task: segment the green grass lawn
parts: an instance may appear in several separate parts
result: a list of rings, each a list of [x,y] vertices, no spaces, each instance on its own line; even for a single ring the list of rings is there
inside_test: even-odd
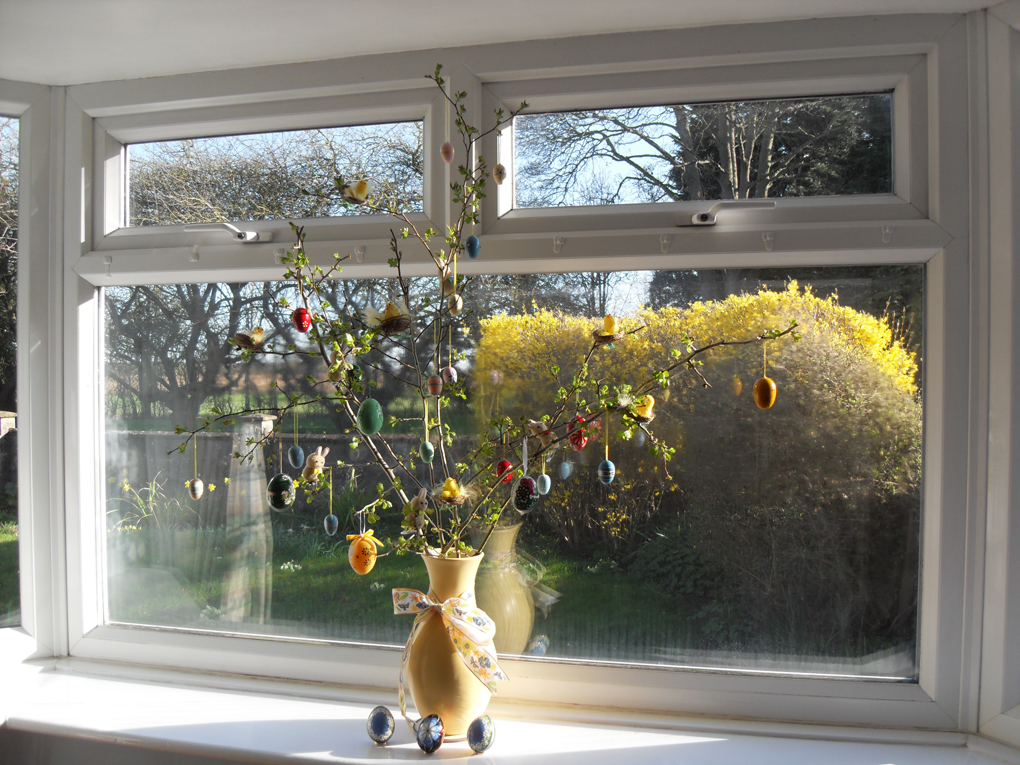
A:
[[[20,624],[20,596],[18,530],[17,521],[5,515],[0,515],[0,627],[8,627]]]

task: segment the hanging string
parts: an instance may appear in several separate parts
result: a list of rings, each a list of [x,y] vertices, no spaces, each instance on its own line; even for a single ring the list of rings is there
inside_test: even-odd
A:
[[[424,421],[425,441],[429,441],[428,408],[428,397],[424,397]]]
[[[522,476],[526,476],[528,471],[528,440],[526,434],[523,439],[522,452]]]
[[[197,434],[194,439],[193,449],[194,471],[194,478],[196,479],[198,478],[197,467]]]
[[[293,420],[294,424],[293,429],[294,445],[297,446],[298,444],[298,411],[296,406],[293,410]],[[281,443],[281,450],[282,448],[282,441]]]
[[[767,366],[766,347],[765,343],[763,343],[763,377],[767,377]]]
[[[284,466],[282,454],[282,438],[278,438],[279,463],[279,468],[281,472],[284,470]]]
[[[607,409],[606,416],[606,422],[605,445],[605,458],[608,462],[609,458],[609,451],[610,429],[611,425],[609,412]]]
[[[445,84],[442,92],[444,92],[445,112],[445,141],[450,142],[450,104],[447,87]]]

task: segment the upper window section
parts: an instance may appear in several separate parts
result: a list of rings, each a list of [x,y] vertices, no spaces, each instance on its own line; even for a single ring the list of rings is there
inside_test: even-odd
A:
[[[515,206],[525,208],[732,199],[879,194],[892,192],[891,98],[889,94],[671,105],[522,115],[515,118]]]
[[[367,208],[349,209],[316,194],[339,176],[350,182],[369,178],[372,196],[381,207],[392,206],[405,210],[421,211],[423,194],[423,122],[409,122],[254,134],[136,144],[128,146],[128,221],[130,226],[157,226],[193,223],[325,217],[372,212]]]

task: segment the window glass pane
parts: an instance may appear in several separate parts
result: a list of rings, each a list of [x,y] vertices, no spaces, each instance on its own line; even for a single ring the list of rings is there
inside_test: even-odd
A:
[[[16,626],[21,622],[18,534],[18,507],[16,395],[17,348],[16,331],[18,215],[19,125],[17,119],[0,117],[0,627]]]
[[[519,207],[545,207],[775,197],[792,197],[892,193],[891,97],[885,94],[799,99],[691,104],[522,115],[515,118],[515,204]]]
[[[568,379],[589,346],[588,333],[608,311],[648,327],[593,355],[597,375],[636,383],[688,333],[697,343],[747,337],[797,321],[802,339],[770,342],[766,364],[779,389],[774,407],[764,412],[754,405],[751,389],[764,370],[761,345],[728,348],[706,355],[701,377],[676,370],[669,388],[658,393],[652,432],[677,448],[671,463],[651,454],[646,438],[621,439],[613,422],[582,451],[562,450],[530,471],[551,476],[552,489],[531,515],[494,533],[477,585],[479,604],[496,618],[499,650],[550,657],[673,666],[732,667],[914,679],[920,510],[922,398],[919,373],[923,272],[921,265],[473,276],[462,291],[468,306],[455,339],[466,400],[452,400],[442,419],[457,433],[446,448],[454,459],[465,459],[497,416],[535,418],[550,412],[558,384],[549,367]],[[114,621],[402,644],[413,620],[392,615],[392,587],[427,588],[424,568],[414,555],[387,556],[362,578],[348,566],[346,536],[356,528],[352,512],[373,498],[380,475],[336,405],[309,402],[274,442],[245,464],[231,458],[267,427],[285,395],[306,389],[305,375],[323,376],[323,361],[307,356],[258,356],[244,363],[227,338],[260,325],[267,343],[308,348],[276,301],[292,288],[279,283],[115,287],[106,290],[109,615]],[[359,363],[392,424],[379,437],[403,457],[418,449],[421,425],[400,420],[413,414],[417,392],[394,382],[411,353],[406,337],[396,336]],[[282,468],[294,478],[301,472],[286,462],[294,437],[305,452],[329,446],[328,467],[340,460],[358,467],[334,468],[333,491],[299,497],[290,512],[272,512],[266,502],[267,481]],[[384,304],[393,285],[377,280],[324,282],[331,302],[358,307]],[[263,410],[197,439],[197,453],[173,427],[191,428],[213,411]],[[375,534],[389,540],[401,533],[399,508],[382,513]],[[607,487],[595,475],[607,447],[618,475]],[[432,279],[413,282],[412,305],[436,288]],[[197,472],[204,482],[205,495],[194,501],[185,485]],[[331,538],[322,526],[331,504],[341,529]]]
[[[372,179],[372,195],[381,207],[391,201],[399,210],[421,211],[423,188],[422,123],[413,122],[268,133],[135,144],[128,146],[130,226],[146,226],[209,222],[319,217],[371,212],[362,206],[354,209],[320,199],[313,193],[340,176],[352,183],[365,178]]]

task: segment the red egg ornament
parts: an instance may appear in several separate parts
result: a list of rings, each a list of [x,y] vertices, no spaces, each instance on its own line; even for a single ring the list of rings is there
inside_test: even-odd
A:
[[[513,464],[506,460],[502,460],[498,462],[496,467],[497,475],[500,479],[500,484],[509,484],[513,478],[513,474],[510,469]]]
[[[435,397],[441,396],[443,389],[443,378],[437,375],[432,375],[427,382],[427,389],[429,394]]]
[[[584,449],[588,442],[588,435],[586,426],[584,425],[585,420],[581,415],[576,415],[570,422],[568,430],[568,440],[573,450],[580,451]]]
[[[450,164],[454,161],[455,152],[454,145],[448,141],[442,144],[440,148],[440,153],[443,160],[446,164]]]
[[[312,317],[308,310],[301,306],[293,311],[291,318],[293,324],[296,330],[302,333],[306,333],[310,329],[312,322]]]

